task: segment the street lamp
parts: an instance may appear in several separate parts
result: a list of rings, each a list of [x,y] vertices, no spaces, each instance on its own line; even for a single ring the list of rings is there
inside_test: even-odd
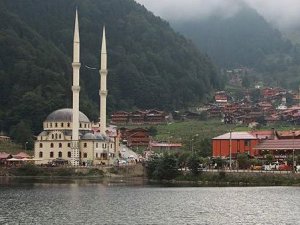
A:
[[[229,167],[231,171],[232,168],[232,132],[230,129],[229,134],[230,134],[229,139]]]
[[[194,149],[192,148],[194,148],[193,144],[194,138],[199,136],[199,134],[195,134],[191,140],[191,146],[192,154],[194,154]]]
[[[27,146],[28,142],[25,142],[25,152],[27,150]]]
[[[295,138],[295,131],[291,132],[293,133],[293,153],[292,157],[293,163],[292,172],[295,173],[295,146],[294,142]]]

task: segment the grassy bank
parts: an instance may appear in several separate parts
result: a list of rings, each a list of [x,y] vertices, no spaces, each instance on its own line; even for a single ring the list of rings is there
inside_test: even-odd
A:
[[[285,174],[263,173],[228,173],[224,171],[218,172],[203,172],[196,176],[188,174],[186,175],[181,175],[172,180],[166,181],[168,180],[160,181],[160,182],[168,184],[180,184],[184,185],[207,186],[300,186],[300,174]]]

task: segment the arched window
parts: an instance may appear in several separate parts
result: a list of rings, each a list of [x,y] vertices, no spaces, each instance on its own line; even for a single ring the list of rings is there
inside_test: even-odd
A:
[[[71,158],[71,152],[69,150],[67,154],[68,158]]]
[[[111,144],[111,150],[113,148],[113,144]]]
[[[53,158],[54,156],[54,152],[52,150],[50,153],[50,158]]]
[[[61,134],[59,134],[59,139],[61,139]]]
[[[54,139],[54,134],[52,134],[52,139]]]
[[[80,128],[82,128],[82,124],[80,122]]]
[[[83,156],[85,158],[87,158],[87,153],[84,153]]]
[[[59,126],[57,125],[59,124],[55,123],[55,127]]]
[[[41,144],[40,142],[39,147],[42,148],[43,146],[42,142]]]
[[[62,143],[59,143],[59,148],[62,148]]]
[[[67,127],[70,127],[70,123],[67,123]]]
[[[50,123],[50,128],[52,128],[52,123]]]
[[[62,152],[60,150],[58,153],[58,157],[61,158],[62,158]]]
[[[96,148],[98,148],[98,143],[96,143]]]
[[[84,124],[85,129],[87,125],[88,124]]]
[[[55,137],[55,139],[58,139],[58,134],[56,132]]]
[[[61,123],[61,127],[64,127],[64,123]]]
[[[84,143],[84,148],[88,147],[87,146],[87,143]]]
[[[52,144],[51,142],[50,147],[53,148],[54,146],[53,142]]]
[[[39,158],[42,158],[43,156],[43,152],[41,150],[39,153]]]
[[[68,143],[67,146],[70,147],[71,147],[71,143]]]

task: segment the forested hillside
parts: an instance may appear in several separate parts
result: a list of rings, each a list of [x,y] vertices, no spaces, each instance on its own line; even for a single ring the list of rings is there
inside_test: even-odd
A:
[[[0,6],[0,130],[12,132],[17,128],[32,130],[35,134],[41,130],[42,122],[51,111],[63,107],[71,107],[71,82],[72,74],[71,61],[75,8],[78,7],[79,15],[81,50],[81,101],[80,109],[92,119],[98,119],[98,102],[99,76],[98,72],[102,26],[106,25],[109,62],[108,87],[108,110],[140,108],[178,109],[205,100],[212,90],[221,86],[222,82],[213,65],[207,57],[200,54],[193,44],[172,30],[169,25],[132,0],[87,0],[83,1],[67,0],[49,0],[45,1],[35,0],[1,0]]]
[[[243,4],[241,10],[233,16],[225,17],[221,15],[214,15],[205,19],[182,22],[174,22],[174,28],[181,32],[191,39],[219,65],[224,68],[234,68],[244,66],[265,72],[273,72],[284,71],[290,65],[299,61],[298,53],[296,49],[289,40],[285,39],[279,31],[275,29],[261,16],[254,10]]]

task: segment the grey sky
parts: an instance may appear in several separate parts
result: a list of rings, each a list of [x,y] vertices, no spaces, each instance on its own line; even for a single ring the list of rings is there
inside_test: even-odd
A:
[[[212,14],[221,14],[225,17],[230,16],[237,12],[239,9],[242,1],[246,2],[269,21],[281,28],[290,28],[300,25],[300,0],[136,0],[138,2],[144,5],[148,9],[157,15],[167,20],[186,20],[196,18],[200,18],[200,19]]]

